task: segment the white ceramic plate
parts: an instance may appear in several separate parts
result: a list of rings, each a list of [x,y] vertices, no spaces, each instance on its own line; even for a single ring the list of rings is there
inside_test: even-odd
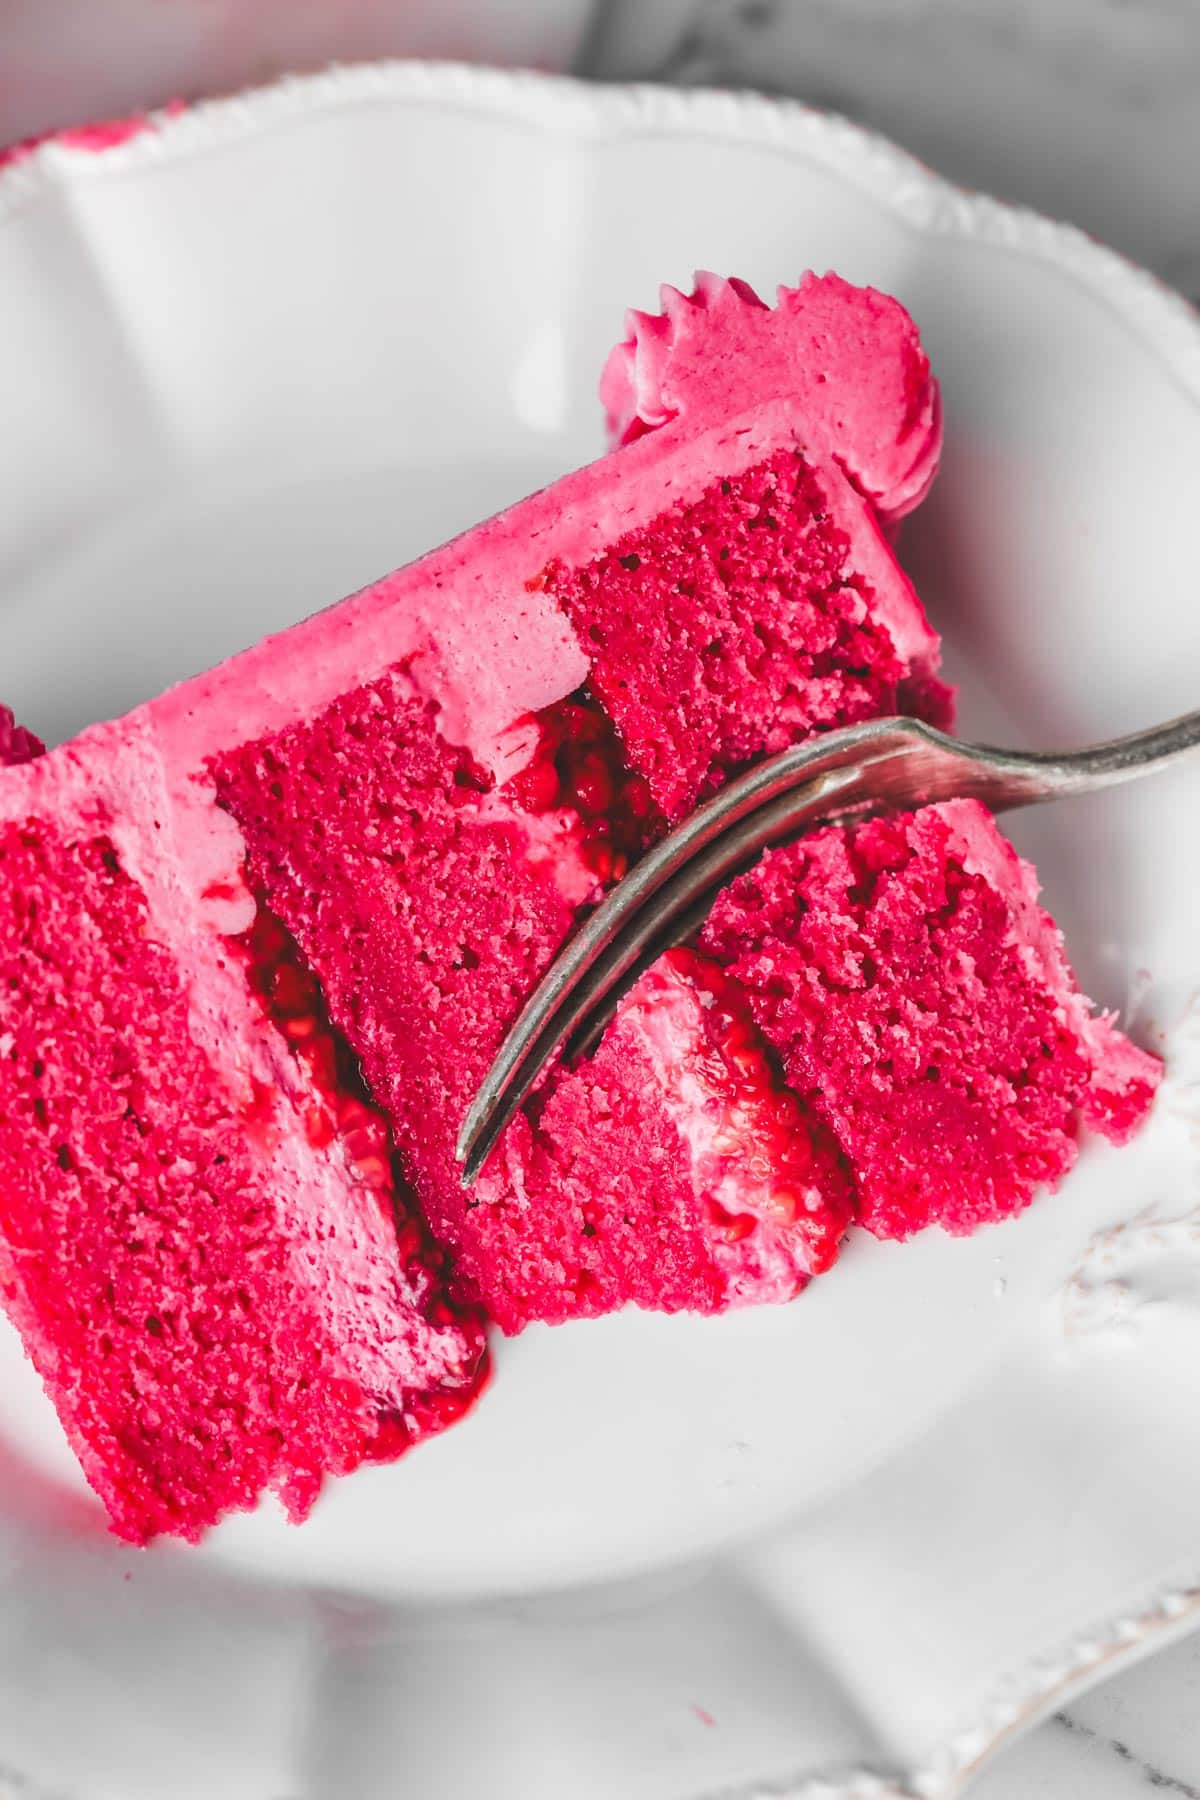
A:
[[[1122,1154],[1091,1145],[1063,1191],[965,1244],[933,1234],[902,1248],[860,1239],[799,1304],[708,1321],[624,1316],[501,1344],[495,1386],[469,1422],[400,1463],[335,1484],[300,1531],[269,1508],[221,1527],[201,1550],[132,1553],[109,1540],[11,1332],[0,1338],[0,1767],[69,1800],[319,1800],[326,1795],[671,1800],[724,1790],[949,1795],[1004,1735],[1076,1684],[1180,1627],[1200,1601],[1200,959],[1193,896],[1200,873],[1194,766],[1142,788],[1018,822],[1089,990],[1169,1054],[1170,1075],[1151,1129]],[[101,156],[53,145],[0,179],[0,695],[52,740],[128,705],[393,566],[602,447],[594,380],[623,313],[700,265],[743,275],[767,292],[812,264],[897,292],[917,317],[944,388],[948,429],[943,473],[905,549],[963,686],[963,728],[1031,744],[1108,735],[1196,705],[1200,644],[1192,532],[1200,451],[1200,330],[1180,302],[1080,235],[956,192],[883,142],[794,105],[397,65],[347,70],[200,108]]]

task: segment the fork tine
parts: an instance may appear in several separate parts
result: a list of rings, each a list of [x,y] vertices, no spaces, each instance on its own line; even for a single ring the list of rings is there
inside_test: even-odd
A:
[[[543,977],[507,1036],[462,1123],[457,1146],[458,1159],[463,1162],[485,1117],[508,1084],[525,1050],[618,932],[625,918],[639,909],[690,860],[696,850],[760,806],[821,773],[827,767],[841,767],[855,758],[863,747],[877,741],[880,748],[907,740],[912,730],[924,735],[928,729],[905,719],[887,718],[833,732],[785,751],[732,782],[646,853],[567,943]]]
[[[761,834],[782,819],[795,819],[797,800],[790,792],[723,833],[645,897],[626,893],[624,881],[603,905],[611,910],[602,918],[600,908],[588,923],[597,927],[593,942],[577,936],[553,966],[502,1047],[503,1071],[499,1059],[464,1124],[458,1147],[463,1185],[469,1187],[549,1058],[562,1044],[567,1055],[582,1054],[598,1037],[621,996],[644,966],[702,921],[720,884],[748,862],[767,840]]]
[[[546,1062],[564,1040],[574,1037],[573,1053],[593,1038],[592,1014],[610,1000],[610,1012],[637,966],[692,929],[708,908],[699,904],[762,848],[816,813],[826,817],[837,796],[860,784],[863,763],[843,764],[847,749],[883,736],[875,724],[800,747],[756,768],[717,796],[650,852],[611,893],[553,963],[508,1036],[464,1120],[457,1147],[464,1185],[469,1187]],[[810,793],[806,803],[796,791]]]
[[[587,1010],[575,1025],[563,1036],[561,1049],[562,1061],[567,1064],[595,1052],[625,993],[632,989],[640,977],[668,948],[685,942],[700,929],[711,911],[720,887],[709,887],[693,902],[664,924],[661,920],[624,976],[610,984],[603,983],[604,991],[589,985]],[[730,873],[731,877],[754,862],[751,856]]]

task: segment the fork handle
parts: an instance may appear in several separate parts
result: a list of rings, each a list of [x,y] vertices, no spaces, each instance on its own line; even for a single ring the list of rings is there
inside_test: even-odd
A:
[[[1044,753],[1032,755],[1025,760],[1043,767],[1052,785],[1046,797],[1071,792],[1085,792],[1125,782],[1175,759],[1200,745],[1200,711],[1193,711],[1166,722],[1112,741],[1066,754]]]
[[[1164,766],[1200,746],[1200,710],[1127,736],[1073,751],[1017,751],[956,739],[917,720],[891,720],[880,731],[875,749],[856,766],[877,811],[890,806],[903,808],[961,798],[976,798],[996,811],[1092,792],[1133,780]],[[775,760],[784,778],[791,757],[800,753],[786,752]],[[794,792],[804,781],[799,769],[788,784]]]

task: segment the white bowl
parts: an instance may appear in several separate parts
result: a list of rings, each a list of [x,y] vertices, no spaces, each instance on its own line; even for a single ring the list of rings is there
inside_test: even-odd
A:
[[[684,1797],[786,1777],[790,1793],[911,1791],[948,1796],[1006,1734],[1075,1687],[1183,1626],[1200,1604],[1200,1036],[1195,770],[1018,822],[1088,989],[1168,1054],[1169,1078],[1150,1128],[1125,1152],[1090,1145],[1062,1192],[971,1241],[860,1242],[799,1304],[706,1321],[626,1315],[501,1344],[495,1386],[468,1422],[396,1465],[334,1484],[299,1531],[269,1507],[221,1526],[199,1551],[131,1553],[108,1538],[11,1331],[0,1338],[0,1746],[15,1771],[74,1800],[419,1794],[423,1800]],[[119,709],[380,573],[601,448],[594,382],[623,310],[705,265],[772,287],[824,266],[897,293],[916,315],[943,385],[948,429],[943,473],[904,547],[963,686],[963,728],[1031,745],[1108,735],[1196,705],[1200,642],[1191,532],[1200,444],[1200,327],[1179,300],[1081,235],[950,188],[886,143],[796,105],[408,64],[347,69],[186,112],[102,155],[53,144],[0,176],[0,696],[52,739]]]

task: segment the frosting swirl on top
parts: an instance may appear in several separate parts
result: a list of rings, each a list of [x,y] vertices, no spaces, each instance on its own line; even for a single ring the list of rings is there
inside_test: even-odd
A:
[[[911,319],[900,303],[874,289],[855,287],[835,275],[805,274],[796,288],[779,287],[774,307],[768,307],[745,281],[698,272],[690,295],[664,285],[659,314],[630,311],[626,316],[627,337],[611,352],[599,386],[614,447],[684,419],[692,431],[774,400],[793,400],[806,454],[835,462],[887,522],[903,516],[925,496],[936,470],[942,433],[939,390]]]

